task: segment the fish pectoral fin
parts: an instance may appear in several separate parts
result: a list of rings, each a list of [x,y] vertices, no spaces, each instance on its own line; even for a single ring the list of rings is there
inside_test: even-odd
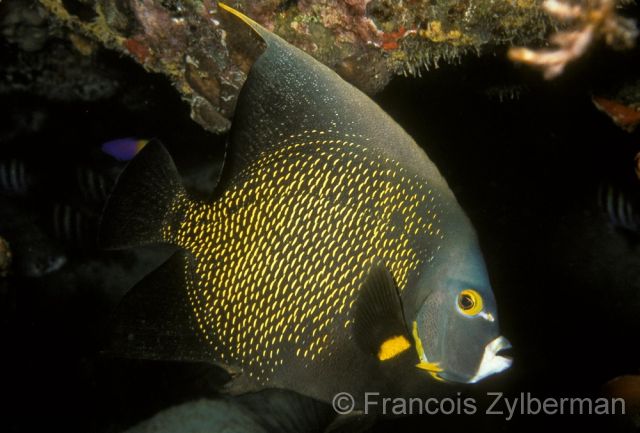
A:
[[[108,355],[132,358],[184,361],[213,362],[209,347],[199,336],[194,324],[193,316],[187,298],[187,274],[191,274],[189,269],[194,268],[193,257],[187,252],[177,251],[165,263],[145,277],[127,293],[116,310],[111,326],[110,340],[103,352]]]
[[[444,370],[439,366],[439,363],[435,362],[434,363],[422,361],[415,366],[418,368],[427,371],[433,378],[444,383],[444,379],[438,374]]]
[[[443,370],[439,365],[438,363],[424,362],[425,361],[418,363],[416,366],[417,368],[431,372],[437,373],[443,371]]]
[[[411,347],[411,342],[404,318],[401,300],[392,276],[383,263],[376,263],[372,267],[359,293],[354,312],[354,330],[356,342],[363,351],[373,354],[382,362],[394,358]]]

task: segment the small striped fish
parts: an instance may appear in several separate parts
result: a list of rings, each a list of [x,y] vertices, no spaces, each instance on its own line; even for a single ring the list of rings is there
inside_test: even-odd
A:
[[[614,227],[637,233],[640,227],[640,216],[638,213],[638,208],[637,197],[609,183],[600,186],[598,192],[598,205],[604,211],[607,216],[609,221]]]
[[[27,194],[30,188],[32,182],[31,175],[24,161],[14,158],[6,160],[0,160],[0,193],[7,196],[23,196]]]

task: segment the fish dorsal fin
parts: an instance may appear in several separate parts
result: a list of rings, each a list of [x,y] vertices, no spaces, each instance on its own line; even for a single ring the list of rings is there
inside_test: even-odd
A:
[[[218,6],[220,10],[226,13],[230,14],[235,17],[242,22],[260,36],[264,38],[265,37],[261,34],[268,31],[259,24],[244,14],[228,5],[223,2],[217,2]]]
[[[177,196],[184,194],[180,176],[170,155],[162,144],[157,140],[151,140],[125,168],[118,178],[116,185],[109,198],[101,219],[98,240],[100,246],[106,249],[123,249],[148,244],[165,242],[162,235],[162,230],[177,217],[172,211],[172,206]]]
[[[234,19],[252,29],[265,43],[266,49],[253,63],[239,96],[229,136],[229,150],[220,187],[254,161],[273,150],[300,143],[309,142],[356,143],[402,163],[407,170],[419,175],[440,179],[437,170],[409,135],[374,102],[359,90],[342,79],[337,73],[229,6],[220,4],[221,15],[228,14],[225,20]]]
[[[374,355],[383,362],[394,358],[412,347],[410,336],[404,318],[400,296],[392,276],[384,264],[376,263],[372,267],[359,293],[355,308],[354,319],[354,329],[356,341],[360,348],[366,352]]]
[[[122,300],[115,313],[110,334],[111,340],[105,350],[105,354],[130,358],[183,361],[212,362],[209,345],[201,340],[194,325],[194,321],[187,297],[186,279],[194,265],[192,256],[183,251],[177,251],[166,262],[135,285]]]
[[[260,32],[261,27],[256,22],[234,9],[223,3],[218,3],[220,14],[227,36],[225,41],[229,54],[233,61],[234,65],[238,66],[241,71],[248,74],[253,64],[260,55],[266,50],[267,44],[268,31]]]

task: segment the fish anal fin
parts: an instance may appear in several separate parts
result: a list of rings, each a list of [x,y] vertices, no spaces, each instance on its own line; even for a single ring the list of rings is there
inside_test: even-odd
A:
[[[177,251],[162,265],[136,284],[122,300],[115,313],[111,328],[109,344],[104,350],[105,354],[130,358],[135,358],[178,361],[212,362],[213,358],[208,344],[201,339],[194,325],[194,319],[188,302],[186,280],[190,271],[194,267],[192,255],[183,251]]]

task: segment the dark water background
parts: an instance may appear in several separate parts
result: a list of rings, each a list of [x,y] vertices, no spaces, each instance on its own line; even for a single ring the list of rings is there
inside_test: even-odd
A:
[[[583,431],[634,431],[629,419],[603,416],[517,416],[510,421],[480,413],[489,404],[481,399],[486,391],[503,391],[511,397],[527,391],[538,397],[598,396],[604,383],[621,374],[637,373],[640,368],[640,246],[632,236],[613,229],[596,204],[596,189],[601,182],[614,180],[633,190],[640,187],[633,175],[633,157],[640,149],[640,135],[623,132],[593,106],[591,96],[639,76],[638,51],[623,54],[597,49],[554,82],[545,82],[538,73],[512,66],[502,56],[464,59],[461,65],[445,66],[416,78],[397,78],[376,99],[425,149],[438,166],[478,230],[497,300],[503,333],[513,344],[514,365],[508,372],[479,385],[460,389],[464,396],[478,397],[479,414],[472,416],[427,416],[380,421],[372,431],[539,431],[544,428]],[[62,244],[70,262],[59,271],[37,279],[14,275],[0,281],[0,317],[2,321],[2,391],[10,402],[0,423],[2,431],[114,432],[148,417],[163,408],[201,396],[213,397],[219,374],[201,366],[111,359],[99,355],[105,324],[119,297],[139,278],[161,261],[166,252],[108,253],[89,247],[71,249]],[[95,151],[103,141],[124,136],[159,137],[172,152],[182,173],[206,193],[208,170],[218,165],[223,154],[224,138],[205,133],[189,119],[187,107],[163,78],[151,76],[126,60],[107,54],[105,62],[117,65],[127,76],[127,87],[107,101],[87,103],[56,103],[28,94],[0,96],[0,131],[10,130],[16,118],[37,111],[44,113],[44,125],[35,132],[25,132],[0,143],[0,158],[16,157],[38,164],[49,180],[45,189],[26,199],[3,199],[2,206],[25,208],[46,226],[45,205],[74,198],[65,175],[78,165],[92,167],[97,159]],[[495,92],[506,84],[519,95],[501,101]]]

